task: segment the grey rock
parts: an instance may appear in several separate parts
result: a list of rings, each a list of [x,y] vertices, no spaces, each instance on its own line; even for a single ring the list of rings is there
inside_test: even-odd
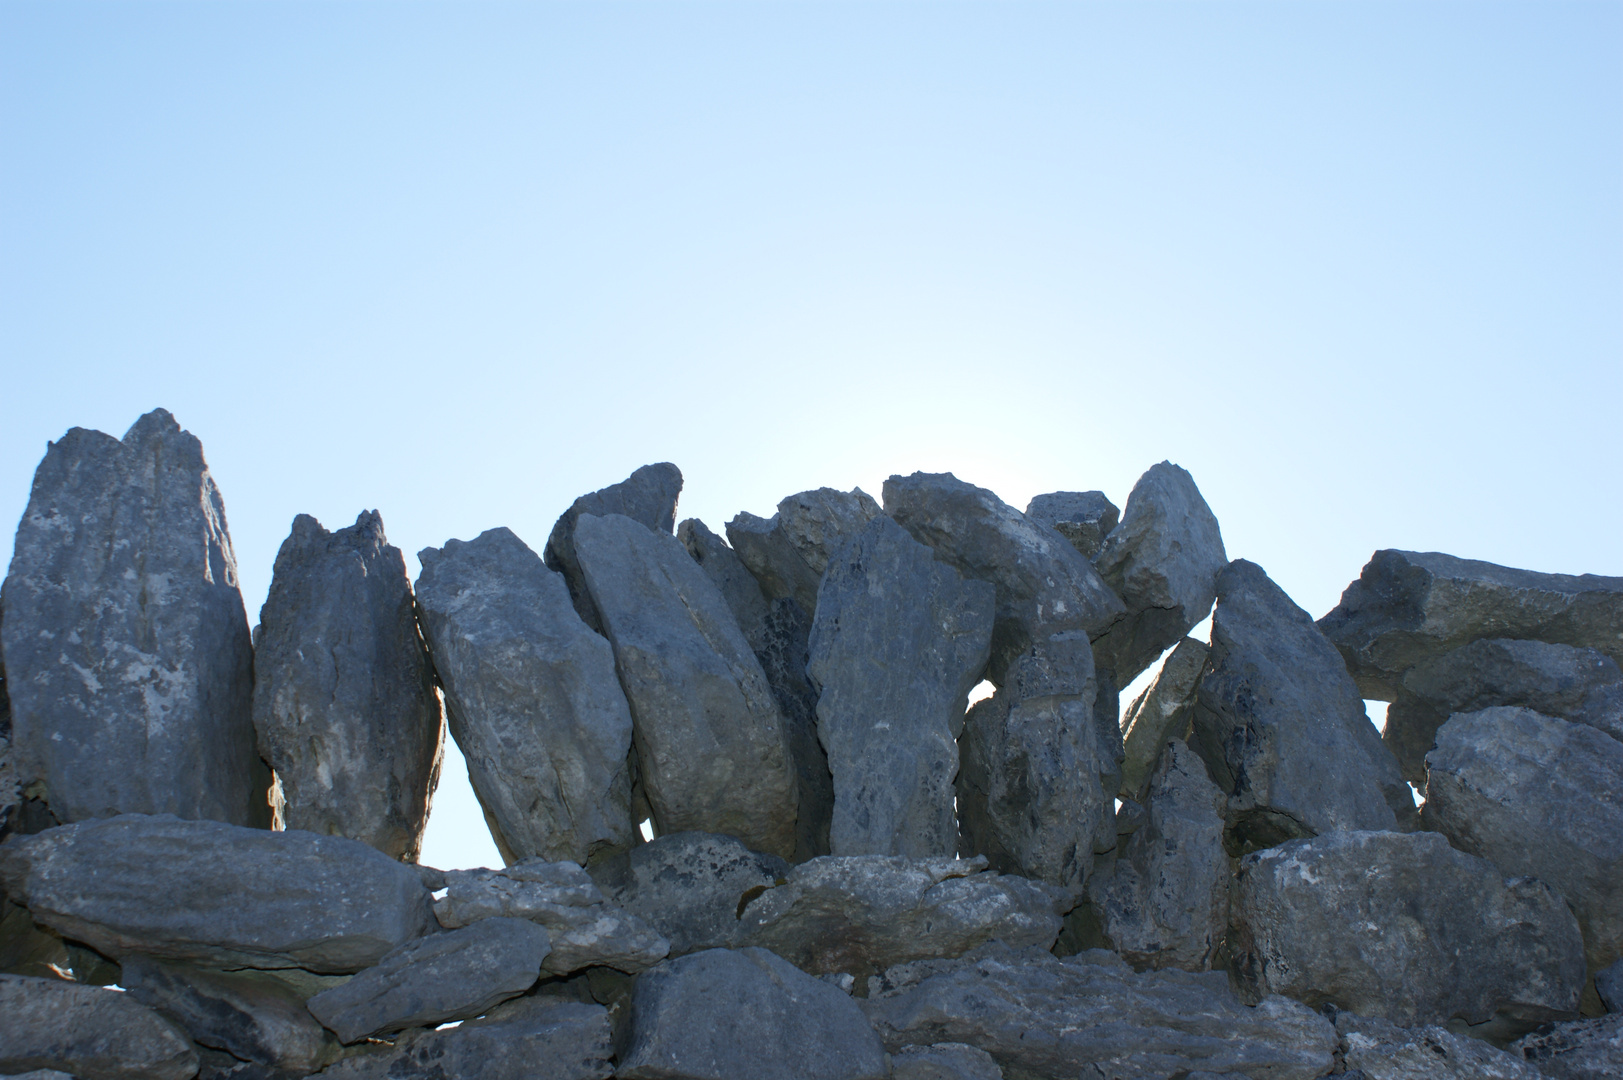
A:
[[[1455,847],[1488,860],[1506,874],[1534,876],[1558,890],[1577,916],[1592,974],[1623,957],[1623,744],[1588,726],[1543,716],[1526,708],[1498,707],[1454,716],[1438,731],[1436,748],[1427,756],[1428,776],[1422,824],[1445,835]]]
[[[1623,1013],[1623,959],[1620,959],[1597,973],[1594,981],[1599,998],[1608,1013]]]
[[[613,514],[626,516],[652,530],[667,534],[673,532],[677,504],[683,485],[681,471],[669,462],[642,466],[634,471],[626,480],[578,498],[555,524],[544,548],[545,566],[564,575],[570,597],[583,621],[595,631],[602,632],[601,618],[585,584],[574,545],[575,525],[581,515],[605,516]]]
[[[423,632],[443,686],[451,731],[467,762],[469,776],[505,862],[536,856],[579,862],[629,846],[634,840],[627,759],[632,737],[631,713],[615,672],[612,647],[584,625],[570,604],[564,582],[509,530],[498,527],[469,542],[453,540],[418,554],[424,568],[416,587]]]
[[[768,601],[756,579],[725,540],[713,532],[699,519],[686,519],[678,525],[676,535],[693,559],[706,573],[722,595],[751,648],[758,654],[767,646],[766,626],[770,610]]]
[[[1253,563],[1238,559],[1219,575],[1217,608],[1213,620],[1212,645],[1193,720],[1194,742],[1216,783],[1229,794],[1229,845],[1236,852],[1339,829],[1393,829],[1399,825],[1398,810],[1413,816],[1413,796],[1367,715],[1358,691],[1335,650],[1298,606]]]
[[[1451,714],[1499,706],[1522,706],[1547,715],[1593,726],[1623,742],[1623,671],[1613,659],[1596,650],[1517,639],[1482,639],[1417,664],[1402,676],[1396,701],[1389,705],[1383,739],[1398,760],[1406,778],[1419,787],[1425,784],[1425,754],[1432,748],[1438,730]]]
[[[51,1069],[39,1069],[12,1075],[12,1080],[76,1080],[69,1074]]]
[[[61,972],[72,971],[73,962],[67,945],[58,936],[39,927],[25,909],[0,896],[0,972],[50,978],[61,978]]]
[[[829,844],[833,855],[953,855],[957,850],[954,779],[958,772],[958,745],[968,693],[981,678],[988,658],[995,600],[993,587],[984,581],[965,581],[892,520],[881,516],[870,523],[836,554],[823,577],[810,642],[809,675],[818,691],[818,736],[828,755],[835,797]]]
[[[359,841],[298,831],[274,832],[164,816],[126,815],[61,827],[34,836],[13,838],[0,847],[0,889],[26,905],[37,921],[114,959],[136,953],[224,968],[302,968],[321,973],[350,973],[371,965],[395,947],[434,929],[430,895],[413,867],[401,864]]]
[[[198,1071],[198,1058],[189,1041],[155,1011],[116,991],[59,980],[0,974],[0,1072],[10,1074],[42,1069],[68,1073],[84,1080],[188,1080]]]
[[[1035,947],[1017,951],[995,943],[959,960],[925,961],[886,973],[884,987],[875,987],[862,1007],[887,1047],[893,1053],[908,1045],[961,1042],[984,1049],[1011,1075],[1044,1077],[1048,1080],[1169,1080],[1197,1070],[1245,1075],[1262,1080],[1312,1080],[1330,1071],[1337,1037],[1329,1022],[1301,1004],[1274,996],[1248,1008],[1235,998],[1223,973],[1168,970],[1136,974],[1122,964],[1097,964],[1080,955],[1063,960]]]
[[[777,508],[780,530],[815,575],[823,576],[829,563],[845,544],[864,531],[871,522],[883,516],[883,511],[875,500],[858,488],[845,492],[825,487],[791,495],[780,501]]]
[[[221,496],[208,470],[199,441],[160,408],[140,418],[122,440],[76,427],[49,448],[37,471],[0,601],[16,780],[24,789],[35,788],[57,822],[72,822],[126,812],[159,813],[269,827],[268,775],[255,750],[251,712],[252,648]]]
[[[121,984],[132,999],[159,1011],[177,1024],[196,1043],[227,1052],[243,1060],[306,1074],[320,1069],[337,1054],[337,1044],[305,1007],[304,999],[271,976],[255,972],[213,971],[141,957],[127,957],[122,969]]]
[[[1125,798],[1140,800],[1144,797],[1162,751],[1170,739],[1186,739],[1191,730],[1198,686],[1210,650],[1208,644],[1186,637],[1169,654],[1149,686],[1132,702],[1122,719],[1124,748],[1120,794]]]
[[[22,795],[11,748],[12,730],[9,699],[7,692],[3,651],[0,651],[0,841],[11,833]],[[3,603],[0,603],[0,642],[3,642]]]
[[[793,599],[809,617],[814,611],[820,574],[813,570],[782,528],[780,515],[763,518],[748,512],[741,512],[725,525],[727,539],[743,564],[756,579],[763,594],[768,600]]]
[[[581,516],[575,523],[575,546],[582,570],[614,651],[618,674],[631,708],[642,781],[658,833],[698,830],[735,835],[753,848],[787,856],[795,852],[796,789],[783,720],[760,665],[716,587],[673,536],[653,532],[624,516]]]
[[[1089,898],[1115,950],[1136,967],[1174,967],[1192,971],[1207,970],[1225,932],[1228,917],[1229,861],[1223,846],[1225,796],[1211,782],[1200,759],[1179,740],[1171,740],[1150,785],[1147,822],[1131,834],[1107,874],[1096,874],[1089,882]]]
[[[669,943],[639,918],[607,899],[588,875],[576,863],[525,860],[499,872],[481,869],[446,873],[446,894],[434,902],[434,912],[440,924],[449,929],[470,926],[483,919],[506,917],[533,920],[548,929],[552,947],[543,964],[547,973],[563,975],[591,965],[604,965],[629,973],[641,971],[668,955]]]
[[[641,919],[669,941],[670,955],[675,956],[708,948],[731,946],[738,932],[740,907],[749,899],[785,879],[790,864],[776,856],[751,851],[734,837],[695,832],[663,835],[591,868],[592,877],[608,897]]]
[[[1543,1080],[1540,1071],[1523,1060],[1480,1039],[1455,1034],[1435,1024],[1403,1029],[1383,1019],[1341,1012],[1336,1015],[1335,1022],[1341,1041],[1342,1056],[1348,1071],[1359,1070],[1367,1080]]]
[[[1482,638],[1515,638],[1594,648],[1623,664],[1623,577],[1545,574],[1435,553],[1382,550],[1375,553],[1360,575],[1343,593],[1340,604],[1318,622],[1321,630],[1336,644],[1366,697],[1395,700],[1404,673],[1420,662]]]
[[[1216,576],[1228,563],[1217,521],[1187,471],[1164,461],[1143,474],[1129,495],[1120,525],[1109,534],[1094,563],[1103,579],[1123,600],[1127,613],[1093,641],[1096,665],[1113,670],[1123,685],[1135,678],[1209,613],[1216,594]]]
[[[255,641],[253,715],[261,752],[275,770],[283,794],[285,827],[361,840],[396,858],[415,863],[439,773],[444,728],[430,662],[418,630],[410,584],[400,550],[387,544],[380,515],[370,510],[359,515],[354,525],[331,534],[309,515],[299,515],[280,550]]]
[[[888,1075],[883,1049],[855,1001],[836,988],[801,971],[764,949],[747,948],[736,951],[715,948],[673,960],[640,976],[635,986],[628,1033],[616,1076],[628,1080],[878,1080]]]
[[[1054,492],[1036,496],[1028,504],[1024,513],[1028,519],[1055,528],[1086,558],[1092,560],[1103,546],[1105,538],[1117,525],[1120,511],[1100,490],[1084,492]]]
[[[993,938],[1019,945],[1051,946],[1060,930],[1058,889],[1016,876],[982,872],[986,861],[868,855],[819,857],[790,869],[785,883],[763,891],[741,908],[737,945],[766,947],[809,973],[843,972],[862,977],[915,958],[957,956]]]
[[[1614,1080],[1623,1073],[1623,1015],[1614,1014],[1605,1017],[1554,1024],[1523,1037],[1508,1048],[1510,1052],[1535,1065],[1541,1074],[1551,1080]]]
[[[1003,1074],[995,1059],[983,1050],[961,1043],[941,1043],[927,1046],[904,1046],[892,1055],[892,1080],[1003,1080]]]
[[[1557,892],[1530,877],[1506,880],[1490,862],[1456,850],[1435,833],[1337,832],[1286,843],[1241,859],[1229,938],[1238,975],[1251,994],[1282,993],[1315,1006],[1326,1004],[1407,1026],[1463,1021],[1528,1025],[1575,1015],[1584,980],[1582,946],[1577,923]]]

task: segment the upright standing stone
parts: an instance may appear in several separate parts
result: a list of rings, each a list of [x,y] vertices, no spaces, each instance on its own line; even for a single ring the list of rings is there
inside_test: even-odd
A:
[[[1102,548],[1105,538],[1117,525],[1120,511],[1100,490],[1083,492],[1056,492],[1035,496],[1024,511],[1029,519],[1055,528],[1085,557],[1092,560]]]
[[[626,480],[578,498],[556,523],[546,543],[544,554],[547,567],[563,574],[571,598],[583,621],[594,630],[602,632],[601,621],[587,592],[574,547],[574,526],[580,515],[624,515],[657,532],[671,533],[674,527],[676,506],[683,486],[683,475],[675,465],[667,462],[643,466],[634,471]]]
[[[615,674],[613,653],[607,642],[587,628],[571,606],[564,582],[508,529],[488,530],[472,542],[448,541],[444,548],[422,550],[417,595],[424,634],[444,689],[451,731],[466,758],[470,780],[506,862],[533,856],[584,863],[593,856],[623,848],[633,842],[627,758],[632,736],[631,714]]]
[[[268,773],[256,754],[252,718],[252,648],[222,501],[197,440],[161,408],[142,416],[122,439],[76,427],[50,446],[37,471],[1,600],[16,777],[25,789],[41,790],[55,820],[69,822],[127,812],[162,813],[268,827]]]
[[[582,515],[575,524],[576,552],[592,598],[601,615],[633,717],[642,779],[659,833],[693,830],[731,834],[754,849],[789,856],[795,848],[796,787],[782,718],[759,663],[717,588],[672,535],[653,532],[627,517]]]
[[[994,605],[994,588],[983,581],[966,581],[888,518],[875,518],[831,561],[824,576],[811,636],[808,672],[818,689],[818,735],[829,756],[836,800],[829,844],[834,855],[883,854],[916,857],[953,854],[957,847],[953,781],[958,771],[958,746],[968,693],[980,679],[988,657]]]
[[[416,862],[441,764],[443,724],[431,666],[417,627],[410,584],[400,550],[387,544],[379,514],[362,512],[354,525],[330,534],[311,516],[299,514],[279,553],[255,644],[254,720],[261,751],[275,769],[282,788],[286,827],[358,839],[404,861]]]
[[[1129,707],[1122,721],[1124,732],[1124,759],[1120,794],[1136,801],[1142,801],[1161,753],[1169,740],[1187,738],[1192,721],[1197,689],[1210,650],[1207,644],[1186,637],[1170,653],[1152,682]]]
[[[720,592],[753,650],[760,654],[766,643],[766,624],[770,611],[769,604],[756,579],[725,540],[710,530],[700,519],[686,519],[678,526],[677,536],[695,562],[699,564]]]
[[[845,492],[825,487],[791,495],[780,501],[777,508],[781,531],[815,575],[823,575],[829,563],[847,543],[865,530],[869,523],[883,515],[883,511],[874,499],[858,488]]]
[[[780,515],[764,518],[742,511],[726,524],[727,538],[741,561],[756,578],[767,600],[792,599],[809,617],[815,607],[820,574],[813,570],[782,528]]]

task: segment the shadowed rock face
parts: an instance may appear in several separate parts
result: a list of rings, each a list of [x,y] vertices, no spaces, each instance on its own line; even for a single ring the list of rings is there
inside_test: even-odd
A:
[[[198,1072],[198,1057],[188,1039],[153,1010],[116,991],[59,980],[0,974],[0,1069],[9,1074],[47,1068],[92,1080],[188,1080]]]
[[[252,648],[222,502],[197,440],[162,409],[143,415],[122,439],[76,427],[50,446],[36,473],[1,600],[15,780],[26,790],[42,792],[56,821],[69,822],[130,812],[165,813],[264,827],[270,824],[269,774],[255,752],[251,713]]]
[[[430,663],[417,626],[410,584],[400,550],[388,544],[377,512],[362,512],[354,525],[330,534],[311,516],[299,514],[279,552],[255,643],[254,720],[262,753],[276,770],[284,800],[285,827],[359,839],[396,858],[416,862],[439,772],[444,727]]]
[[[1027,519],[1055,528],[1086,558],[1092,560],[1102,548],[1105,538],[1118,524],[1120,510],[1100,491],[1062,492],[1039,495],[1032,499],[1025,510]]]
[[[667,462],[643,466],[632,473],[626,480],[578,498],[556,523],[545,545],[544,556],[546,566],[563,575],[572,601],[583,621],[595,631],[602,632],[602,623],[586,587],[574,546],[574,525],[582,514],[602,516],[614,514],[626,516],[652,530],[669,534],[674,530],[676,506],[683,486],[683,475],[675,465]]]

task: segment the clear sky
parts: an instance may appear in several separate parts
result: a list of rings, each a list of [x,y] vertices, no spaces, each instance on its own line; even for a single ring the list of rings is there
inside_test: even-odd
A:
[[[159,404],[200,437],[225,497],[252,622],[293,515],[306,511],[335,528],[376,507],[415,575],[417,549],[506,524],[538,549],[567,503],[649,461],[674,460],[688,477],[680,513],[713,525],[811,486],[878,488],[890,472],[950,470],[1018,505],[1043,490],[1101,488],[1120,504],[1143,469],[1168,458],[1191,470],[1221,520],[1230,555],[1257,560],[1313,615],[1323,614],[1378,546],[1435,550],[1552,572],[1623,572],[1623,3],[751,4],[5,3],[0,23],[0,520],[19,518],[44,444],[75,424],[116,433]],[[426,860],[448,866],[486,858],[463,777],[450,776]]]

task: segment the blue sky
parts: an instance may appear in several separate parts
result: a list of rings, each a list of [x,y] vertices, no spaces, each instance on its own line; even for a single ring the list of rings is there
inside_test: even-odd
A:
[[[1376,547],[1416,547],[1557,572],[1623,573],[1623,3],[917,4],[3,4],[0,16],[0,518],[17,519],[44,444],[75,424],[121,434],[142,411],[163,404],[202,440],[225,497],[252,619],[293,515],[309,511],[334,528],[375,507],[415,573],[417,549],[506,524],[537,548],[568,501],[653,460],[675,460],[688,476],[681,514],[721,523],[814,485],[878,487],[890,472],[951,470],[1018,505],[1042,490],[1101,488],[1120,503],[1142,470],[1165,457],[1190,468],[1222,522],[1230,554],[1257,560],[1313,615],[1326,611]]]

